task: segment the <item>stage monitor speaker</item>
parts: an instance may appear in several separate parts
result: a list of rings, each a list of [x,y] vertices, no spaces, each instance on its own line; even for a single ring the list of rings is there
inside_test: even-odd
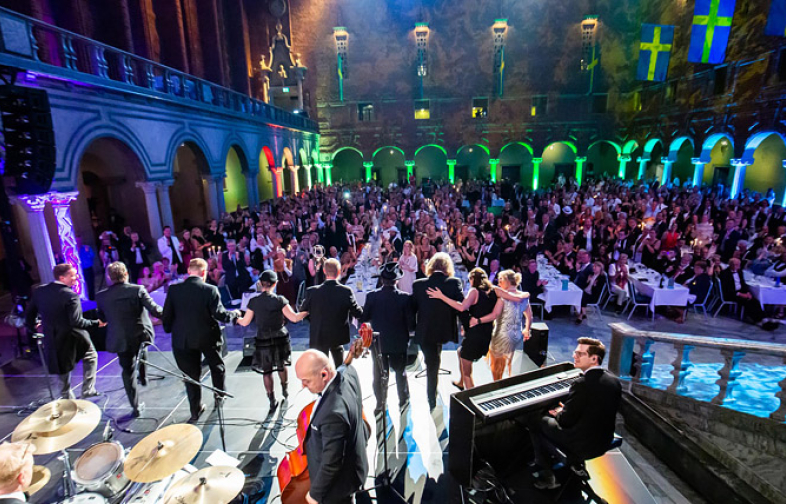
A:
[[[16,178],[16,192],[20,194],[40,194],[49,191],[55,174],[56,154],[54,134],[49,100],[46,90],[16,86],[0,86],[0,108],[6,152],[5,175]]]
[[[530,338],[524,344],[524,351],[537,367],[542,367],[546,361],[548,350],[548,340],[549,328],[544,322],[530,324]]]

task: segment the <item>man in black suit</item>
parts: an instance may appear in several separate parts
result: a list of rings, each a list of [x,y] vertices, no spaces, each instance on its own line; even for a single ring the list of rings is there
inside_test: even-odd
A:
[[[302,354],[295,365],[296,375],[306,389],[318,396],[312,412],[310,423],[305,439],[305,444],[310,476],[310,489],[306,499],[309,504],[347,504],[353,502],[353,495],[360,489],[368,474],[368,464],[366,448],[370,433],[363,418],[362,407],[362,393],[359,378],[353,367],[343,365],[337,369],[327,355],[317,350],[309,349]]]
[[[400,408],[404,408],[409,402],[410,397],[406,373],[407,353],[410,332],[415,329],[414,312],[411,296],[396,287],[396,282],[401,276],[401,270],[395,262],[384,265],[380,273],[382,288],[368,294],[363,310],[361,322],[370,322],[373,330],[378,333],[379,346],[374,346],[375,357],[373,361],[374,369],[373,387],[377,402],[375,413],[383,413],[386,405],[388,386],[388,369],[392,367],[395,376]],[[381,355],[375,355],[378,349]]]
[[[725,229],[720,237],[720,241],[718,245],[718,253],[720,254],[722,262],[729,262],[737,247],[737,244],[741,238],[741,234],[736,228],[736,222],[732,219],[727,219],[725,225]]]
[[[225,390],[225,365],[221,354],[222,334],[219,322],[231,323],[239,317],[239,311],[226,311],[220,301],[220,295],[216,287],[206,283],[207,262],[198,258],[190,260],[187,279],[183,283],[170,285],[163,311],[162,321],[165,332],[172,334],[172,343],[173,355],[178,366],[184,374],[196,381],[200,380],[201,362],[203,355],[210,369],[213,387],[220,390]],[[186,383],[186,390],[190,405],[191,416],[189,422],[194,424],[206,407],[201,401],[201,386]],[[216,401],[222,401],[222,397],[216,395]]]
[[[222,255],[222,266],[225,272],[225,283],[230,292],[232,299],[240,299],[243,293],[249,289],[253,283],[245,261],[245,255],[237,250],[237,244],[235,240],[226,240],[227,249]]]
[[[570,270],[569,275],[571,279],[576,285],[578,287],[583,290],[587,286],[592,270],[589,253],[584,249],[580,249],[576,255],[576,261],[574,267]]]
[[[618,379],[601,367],[605,352],[605,346],[598,340],[591,338],[579,338],[577,347],[573,354],[574,366],[583,372],[582,376],[572,384],[565,403],[550,411],[548,415],[539,418],[535,416],[530,420],[529,429],[534,451],[536,464],[542,468],[534,486],[541,489],[552,489],[558,486],[552,471],[547,454],[555,447],[572,456],[585,460],[602,455],[608,448],[614,436],[616,417],[621,398],[621,386]]]
[[[458,342],[457,312],[442,300],[429,297],[427,290],[433,288],[438,288],[449,298],[460,302],[464,299],[460,280],[454,277],[453,263],[448,254],[439,252],[428,261],[427,270],[428,278],[416,280],[413,284],[413,298],[416,315],[416,323],[415,342],[419,344],[424,356],[427,375],[427,393],[430,409],[434,409],[436,405],[438,377],[441,360],[442,344],[452,341]]]
[[[493,233],[487,231],[484,235],[484,242],[481,246],[476,261],[476,266],[485,270],[487,274],[490,272],[490,268],[492,260],[498,260],[500,255],[500,250],[498,245],[494,241]]]
[[[61,397],[74,399],[71,387],[71,373],[79,359],[83,361],[82,399],[99,395],[95,388],[97,365],[97,352],[86,330],[95,327],[104,327],[106,322],[83,319],[80,298],[72,289],[78,280],[77,271],[72,265],[66,263],[56,265],[53,270],[55,281],[40,287],[34,292],[26,313],[26,325],[30,332],[36,332],[37,317],[40,313],[43,328],[45,356],[48,374],[56,376]]]
[[[5,443],[0,446],[0,504],[23,504],[27,502],[25,492],[32,482],[34,461],[33,456],[36,446],[26,443]]]
[[[543,292],[543,286],[547,284],[548,280],[541,280],[537,268],[537,262],[534,258],[527,261],[527,267],[522,276],[521,290],[524,292],[529,292],[531,301],[534,299]]]
[[[741,261],[737,258],[731,258],[729,261],[729,267],[719,273],[719,278],[723,295],[725,301],[737,302],[745,310],[744,314],[748,317],[755,323],[761,322],[763,318],[763,311],[760,303],[752,294],[746,282],[742,271],[740,268]]]
[[[307,288],[305,299],[299,311],[308,311],[310,324],[310,348],[316,349],[326,354],[330,352],[337,367],[343,363],[343,345],[349,343],[350,339],[349,323],[350,317],[360,319],[364,310],[359,306],[350,287],[340,284],[337,280],[341,272],[341,265],[337,259],[329,259],[324,262],[323,269],[326,279],[322,284]]]
[[[121,262],[113,262],[107,268],[107,275],[111,284],[108,288],[98,293],[96,301],[99,312],[108,325],[106,343],[106,351],[117,354],[126,393],[133,410],[133,417],[139,417],[144,405],[139,403],[136,389],[137,369],[139,384],[146,385],[145,365],[136,361],[139,354],[146,356],[145,346],[154,340],[154,331],[148,312],[161,319],[164,310],[150,296],[144,286],[128,283],[129,275],[125,265]]]

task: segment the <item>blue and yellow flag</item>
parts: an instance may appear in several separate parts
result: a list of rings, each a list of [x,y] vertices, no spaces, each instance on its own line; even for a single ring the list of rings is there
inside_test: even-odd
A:
[[[500,50],[500,57],[499,76],[498,91],[499,97],[502,97],[504,93],[504,75],[505,65],[504,48],[504,44]]]
[[[589,74],[589,85],[588,94],[592,94],[594,91],[594,85],[596,78],[596,70],[600,70],[600,56],[601,58],[600,44],[596,42],[590,51],[586,69]]]
[[[696,0],[690,45],[688,55],[688,62],[718,64],[724,61],[735,8],[736,0]]]
[[[339,97],[340,101],[344,102],[343,91],[343,82],[344,78],[343,71],[343,57],[340,52],[337,57],[337,73],[339,88]]]
[[[765,34],[767,35],[782,36],[780,37],[786,36],[786,0],[772,0],[771,8],[769,14],[768,20],[765,29]]]
[[[674,26],[666,25],[643,24],[642,27],[639,60],[637,72],[637,79],[645,81],[664,81],[667,77],[670,59],[674,38]]]

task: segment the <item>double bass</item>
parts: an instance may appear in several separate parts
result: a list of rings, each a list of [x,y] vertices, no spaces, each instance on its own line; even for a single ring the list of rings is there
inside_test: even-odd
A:
[[[305,439],[314,407],[316,401],[312,401],[301,410],[297,417],[297,425],[296,432],[298,443],[295,449],[287,453],[280,463],[277,469],[277,477],[281,494],[281,504],[306,504],[306,495],[310,489],[310,479],[307,458],[305,451]],[[373,340],[373,331],[370,325],[363,323],[358,330],[359,337],[352,342],[350,349],[344,361],[344,365],[349,365],[354,359],[368,352]],[[363,420],[370,431],[367,419],[363,414]]]

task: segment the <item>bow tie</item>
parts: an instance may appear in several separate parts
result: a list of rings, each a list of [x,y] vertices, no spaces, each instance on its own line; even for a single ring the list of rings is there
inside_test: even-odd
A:
[[[323,395],[323,393],[322,392],[318,392],[317,395],[318,397],[322,397]]]

